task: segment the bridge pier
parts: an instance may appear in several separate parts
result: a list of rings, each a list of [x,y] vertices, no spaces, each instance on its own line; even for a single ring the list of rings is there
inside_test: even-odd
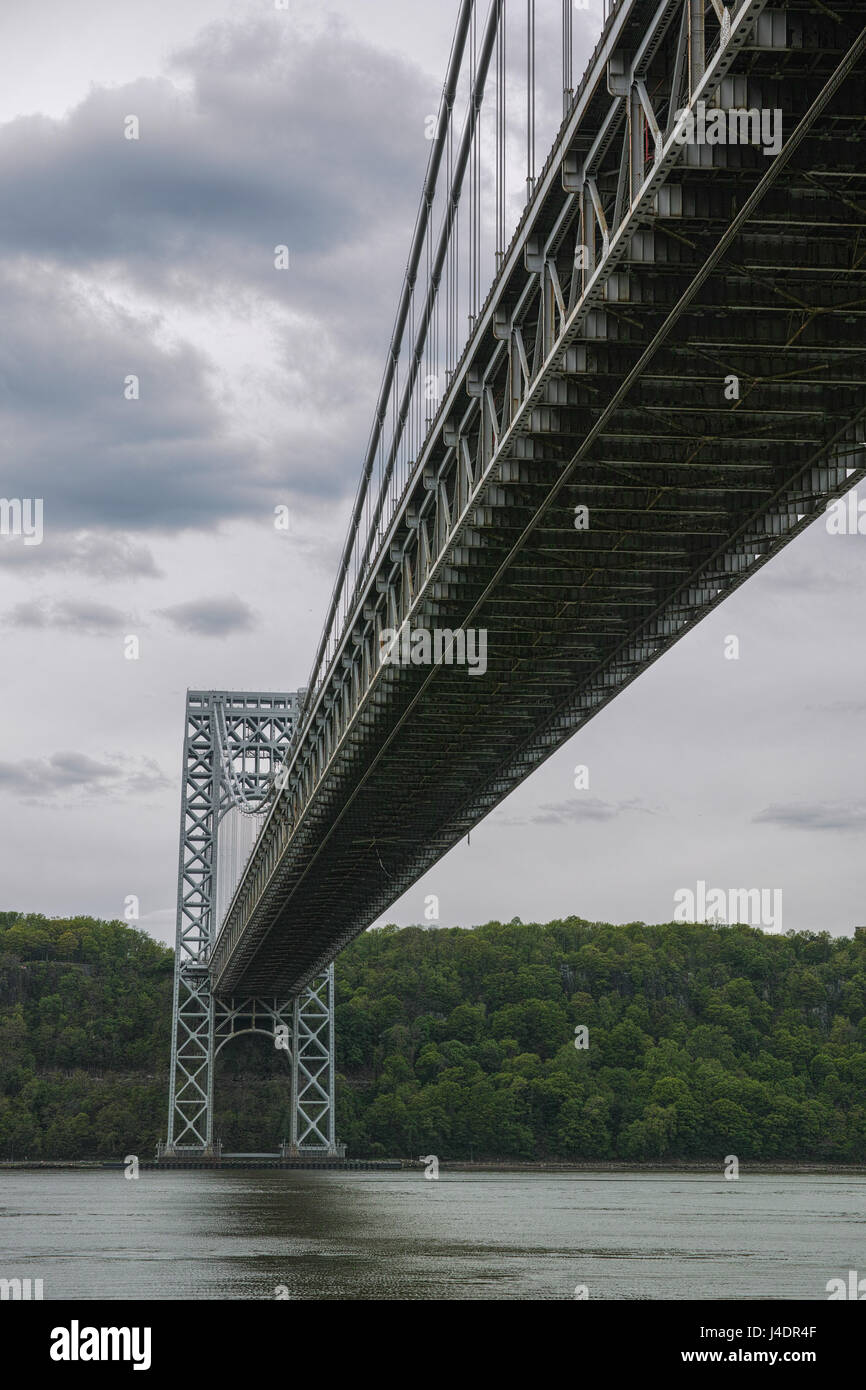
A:
[[[237,822],[223,836],[230,853],[221,853],[220,836],[229,814],[257,817],[244,832],[251,848],[266,800],[296,724],[297,695],[190,691],[187,696],[180,840],[179,882],[167,1143],[159,1146],[159,1157],[217,1157],[220,1145],[213,1132],[215,1059],[222,1047],[243,1033],[262,1033],[286,1056],[291,1089],[290,1132],[281,1145],[280,1156],[342,1156],[335,1135],[334,1059],[334,968],[331,964],[295,996],[234,998],[213,994],[208,963],[221,912],[232,896],[245,853]]]

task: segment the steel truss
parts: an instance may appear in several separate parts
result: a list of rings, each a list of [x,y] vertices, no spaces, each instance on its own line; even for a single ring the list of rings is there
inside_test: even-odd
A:
[[[282,1148],[286,1154],[338,1154],[335,1131],[333,1018],[334,976],[332,963],[298,994],[281,997],[222,997],[212,990],[208,963],[216,929],[220,827],[228,811],[260,812],[274,793],[278,775],[296,727],[299,695],[190,690],[187,694],[180,838],[178,902],[168,1134],[160,1155],[214,1154],[213,1099],[215,1057],[226,1044],[244,1033],[262,1033],[285,1051],[291,1075],[291,1131]]]
[[[307,981],[599,709],[866,475],[864,202],[866,170],[862,101],[866,48],[862,3],[791,0],[783,9],[760,0],[618,0],[610,16],[382,539],[362,568],[332,654],[314,676],[283,781],[213,949],[212,974],[224,990]],[[382,631],[404,626],[487,629],[490,668],[484,682],[448,667],[400,668],[379,663]],[[708,108],[782,111],[785,139],[772,158],[752,144],[685,144],[681,138],[702,103]],[[593,523],[576,545],[573,515],[582,505]],[[728,378],[739,383],[736,401],[722,391]]]

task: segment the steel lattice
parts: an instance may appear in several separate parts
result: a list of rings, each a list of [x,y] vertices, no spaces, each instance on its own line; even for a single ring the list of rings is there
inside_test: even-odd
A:
[[[333,1078],[333,968],[332,964],[298,994],[277,998],[217,996],[210,985],[209,954],[217,931],[216,910],[220,870],[220,830],[229,814],[259,809],[275,792],[275,781],[297,726],[298,695],[191,691],[187,695],[180,839],[178,909],[168,1133],[167,1143],[159,1149],[163,1156],[214,1153],[213,1094],[215,1058],[224,1045],[244,1033],[263,1033],[272,1040],[282,1027],[291,1075],[291,1135],[284,1147],[286,1153],[336,1154]]]

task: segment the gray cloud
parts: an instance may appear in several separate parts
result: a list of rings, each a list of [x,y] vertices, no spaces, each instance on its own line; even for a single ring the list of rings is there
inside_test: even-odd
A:
[[[617,802],[610,802],[594,797],[586,797],[577,792],[574,797],[564,801],[543,804],[529,816],[521,818],[503,817],[503,823],[513,825],[531,824],[544,825],[563,825],[585,820],[600,821],[609,821],[625,813],[634,811],[655,815],[655,810],[636,799]]]
[[[223,597],[194,600],[157,611],[181,631],[205,637],[222,637],[235,632],[250,631],[255,625],[255,615],[248,605],[236,597]]]
[[[772,804],[752,817],[755,823],[771,824],[783,828],[806,830],[840,830],[854,831],[866,828],[866,801],[851,800],[832,802]]]
[[[101,795],[139,796],[169,785],[169,781],[154,760],[144,757],[133,759],[115,756],[99,762],[85,754],[73,751],[62,751],[42,759],[25,758],[16,762],[0,761],[0,792],[12,793],[27,801],[50,799],[66,793],[87,793]]]
[[[191,295],[220,295],[244,282],[291,302],[310,277],[302,272],[340,248],[352,249],[394,210],[382,202],[391,193],[410,215],[419,190],[423,155],[424,85],[409,64],[370,47],[334,25],[317,35],[305,34],[277,14],[207,28],[171,62],[183,86],[164,77],[94,90],[62,122],[31,115],[9,123],[0,133],[0,175],[8,192],[0,214],[0,247],[85,268],[112,261],[150,286]],[[277,274],[273,264],[273,247],[287,243],[301,275]],[[124,139],[124,122],[131,113],[139,120],[139,140]]]
[[[84,635],[100,635],[125,630],[132,621],[128,615],[110,606],[86,600],[61,600],[53,602],[46,600],[30,600],[17,605],[6,615],[6,621],[13,626],[21,628],[55,628],[72,630]]]
[[[143,755],[131,763],[125,778],[124,791],[132,796],[144,796],[156,791],[175,786],[174,780],[166,776],[156,761]]]
[[[148,547],[123,534],[87,532],[67,534],[50,527],[40,546],[0,545],[0,565],[26,575],[35,570],[67,570],[79,572],[91,578],[112,580],[146,578],[160,578],[161,574]]]
[[[35,285],[7,270],[0,275],[0,292],[6,328],[0,347],[0,447],[7,446],[11,457],[4,467],[5,494],[45,498],[45,531],[113,526],[129,531],[156,526],[166,529],[210,525],[228,513],[269,508],[276,477],[259,447],[231,440],[226,416],[214,399],[204,356],[188,346],[163,349],[153,339],[158,323],[138,318],[110,303],[85,299],[48,280]],[[124,377],[132,372],[141,379],[141,399],[124,399]]]
[[[806,706],[808,711],[813,712],[860,716],[866,715],[866,700],[851,700],[847,701],[836,701],[819,704],[811,704]]]
[[[223,518],[270,517],[275,502],[335,502],[355,482],[428,146],[422,137],[428,85],[409,64],[366,45],[333,26],[314,36],[294,29],[283,14],[208,29],[173,61],[179,83],[164,78],[93,90],[64,120],[24,116],[1,127],[0,290],[5,329],[0,350],[0,455],[5,452],[4,487],[10,494],[45,497],[46,525],[57,530],[211,528]],[[222,315],[270,346],[270,366],[239,367],[232,377],[281,424],[271,428],[239,424],[230,390],[215,377],[210,355],[178,339],[177,308],[200,316]],[[291,270],[274,269],[274,246],[290,246]],[[140,120],[140,140],[123,139],[124,119],[134,113]],[[140,377],[140,400],[124,400],[124,378]],[[127,308],[131,302],[165,307],[165,313]]]
[[[840,560],[839,569],[821,568],[804,562],[797,568],[780,566],[775,562],[766,567],[766,586],[769,591],[817,596],[844,591],[850,589],[851,579],[851,550]],[[855,545],[858,538],[836,537],[832,539],[836,546]],[[855,558],[855,565],[860,571],[861,577],[866,576],[866,556]],[[822,522],[816,521],[813,526],[820,527]]]

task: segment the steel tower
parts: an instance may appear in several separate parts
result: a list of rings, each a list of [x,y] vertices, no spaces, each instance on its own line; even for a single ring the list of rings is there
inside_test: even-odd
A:
[[[210,955],[221,917],[231,900],[263,814],[278,782],[282,763],[297,726],[301,693],[187,692],[183,763],[169,1111],[167,1143],[159,1146],[159,1156],[211,1155],[220,1151],[213,1134],[214,1065],[217,1054],[232,1039],[247,1033],[263,1033],[287,1053],[291,1079],[291,1132],[280,1148],[283,1155],[336,1155],[334,1089],[334,975],[332,963],[296,995],[236,998],[214,994],[209,973]]]

